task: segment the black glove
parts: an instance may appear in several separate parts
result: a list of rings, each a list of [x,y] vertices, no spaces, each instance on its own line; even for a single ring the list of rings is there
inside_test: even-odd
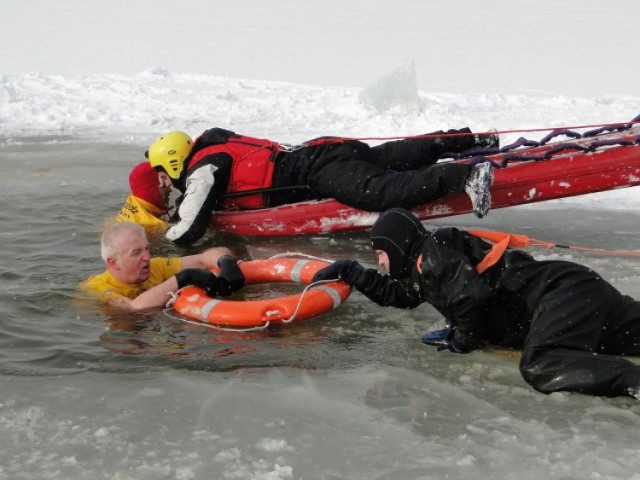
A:
[[[357,279],[364,270],[364,268],[357,261],[348,259],[337,260],[337,261],[315,273],[311,281],[313,283],[320,281],[336,279],[341,279],[352,285],[356,282]]]
[[[422,338],[422,342],[429,345],[436,346],[438,351],[447,350],[456,353],[468,353],[472,350],[465,342],[461,341],[455,337],[455,327],[448,327],[443,329],[427,332]]]
[[[230,295],[241,288],[245,285],[245,278],[240,268],[239,267],[237,259],[227,255],[223,255],[218,259],[217,263],[220,268],[220,272],[218,277],[220,288],[220,295],[225,296]]]
[[[212,297],[216,297],[220,295],[220,280],[211,271],[204,269],[192,268],[188,268],[182,270],[175,275],[179,289],[189,285],[194,285],[204,289],[208,296]]]

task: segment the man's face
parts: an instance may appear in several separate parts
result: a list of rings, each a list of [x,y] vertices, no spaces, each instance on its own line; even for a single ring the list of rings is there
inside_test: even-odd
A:
[[[118,280],[124,283],[133,284],[138,284],[147,280],[150,275],[150,261],[151,257],[149,249],[149,245],[146,237],[124,232],[121,236],[119,244],[120,246],[120,253],[114,258],[109,258],[109,265]]]
[[[389,258],[386,252],[382,250],[375,250],[376,255],[377,253],[378,259],[378,265],[383,268],[388,272],[390,271]]]
[[[170,195],[174,187],[170,177],[164,172],[158,172],[159,186],[159,192],[163,202],[165,206],[168,205]]]

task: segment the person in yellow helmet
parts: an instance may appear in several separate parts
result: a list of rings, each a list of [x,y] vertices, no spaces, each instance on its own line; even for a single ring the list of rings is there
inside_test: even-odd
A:
[[[198,285],[213,297],[229,295],[244,285],[244,277],[230,251],[225,247],[211,248],[199,254],[180,257],[151,257],[145,231],[140,225],[128,222],[118,222],[110,225],[104,230],[101,240],[101,254],[107,268],[103,273],[91,276],[79,284],[80,290],[96,297],[105,304],[130,311],[137,311],[164,306],[170,298],[170,294],[187,285]],[[217,265],[220,267],[220,275],[215,275],[209,270]]]
[[[147,160],[136,165],[131,171],[129,177],[130,194],[116,218],[117,221],[126,221],[138,224],[146,228],[160,228],[165,229],[169,227],[168,206],[169,196],[173,188],[171,181],[167,174],[163,172],[157,172]]]
[[[166,237],[177,244],[190,244],[198,240],[206,231],[212,211],[231,208],[250,209],[270,207],[310,199],[333,198],[347,205],[369,211],[382,211],[394,207],[412,208],[439,198],[449,193],[467,193],[471,199],[474,212],[479,217],[486,215],[490,207],[490,187],[493,180],[492,166],[489,162],[473,165],[449,162],[437,164],[439,158],[477,148],[488,154],[488,148],[497,149],[499,140],[496,134],[475,135],[467,128],[388,142],[372,147],[361,141],[328,137],[312,140],[296,147],[286,147],[274,141],[244,136],[219,128],[211,128],[193,141],[189,135],[180,131],[167,133],[151,144],[147,154],[150,164],[158,171],[166,173],[173,184],[183,195],[176,215],[178,221],[167,230]]]

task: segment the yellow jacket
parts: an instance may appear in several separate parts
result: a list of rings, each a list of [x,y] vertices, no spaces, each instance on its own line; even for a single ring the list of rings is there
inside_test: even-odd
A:
[[[118,221],[123,221],[135,223],[145,227],[159,227],[168,228],[170,224],[161,218],[166,213],[150,203],[140,198],[130,194],[124,204],[116,219]]]

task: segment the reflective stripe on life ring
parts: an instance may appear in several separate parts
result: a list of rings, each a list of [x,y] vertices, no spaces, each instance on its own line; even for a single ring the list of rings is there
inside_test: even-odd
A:
[[[345,282],[337,281],[319,285],[301,293],[282,297],[260,300],[227,300],[208,297],[200,287],[188,286],[180,291],[173,306],[176,311],[192,319],[216,325],[246,327],[263,325],[267,323],[288,323],[295,314],[293,321],[299,321],[314,317],[335,309],[348,298],[352,288]],[[309,284],[314,274],[319,270],[329,265],[329,263],[316,260],[283,258],[279,259],[246,261],[239,264],[247,285],[266,283],[298,283]]]

